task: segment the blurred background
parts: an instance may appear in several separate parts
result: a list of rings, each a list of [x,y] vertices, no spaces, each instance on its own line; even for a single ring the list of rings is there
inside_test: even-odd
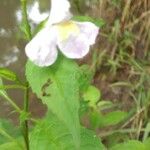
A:
[[[95,73],[93,83],[101,92],[101,100],[109,103],[110,104],[99,108],[102,114],[106,114],[106,112],[120,111],[128,112],[126,119],[119,127],[133,127],[141,129],[147,125],[150,117],[150,49],[150,0],[71,0],[72,6],[72,12],[76,15],[84,15],[101,20],[101,27],[99,36],[95,45],[89,55],[82,60],[79,61],[79,64],[85,63],[89,64]],[[0,67],[7,67],[19,74],[20,78],[24,79],[25,64],[27,59],[24,52],[24,47],[26,42],[21,31],[21,21],[22,17],[21,13],[20,0],[0,0]],[[28,0],[28,13],[32,29],[34,29],[39,23],[47,18],[49,14],[50,3],[49,0]],[[90,126],[86,118],[83,118],[83,124],[92,128],[96,129],[98,133],[105,129],[118,128],[119,119],[122,118],[117,115],[116,124],[110,123],[106,125],[100,125],[95,121],[93,121],[94,126]],[[12,113],[8,103],[0,98],[0,117],[10,117],[16,122],[15,117]],[[45,107],[38,104],[41,102],[36,100],[35,96],[32,93],[30,101],[32,109],[32,113],[35,115],[43,115]],[[17,90],[9,91],[9,94],[21,107],[23,94]],[[137,130],[136,134],[132,135],[133,137],[140,138],[140,134]]]

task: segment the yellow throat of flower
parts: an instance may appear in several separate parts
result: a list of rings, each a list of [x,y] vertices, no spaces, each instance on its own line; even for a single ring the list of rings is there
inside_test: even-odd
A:
[[[80,29],[79,28],[74,22],[70,21],[67,22],[59,23],[57,26],[59,34],[59,37],[61,41],[62,41],[66,40],[69,36],[70,34],[77,35],[80,33]]]

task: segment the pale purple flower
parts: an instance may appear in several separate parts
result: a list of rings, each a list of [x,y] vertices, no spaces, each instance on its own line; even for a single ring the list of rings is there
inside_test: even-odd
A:
[[[66,0],[51,0],[51,9],[49,18],[47,23],[43,29],[28,43],[25,49],[26,53],[26,54],[32,62],[41,67],[51,65],[56,61],[58,53],[58,47],[62,53],[67,57],[69,58],[76,59],[83,58],[89,52],[90,46],[94,44],[99,31],[99,28],[94,24],[90,22],[80,22],[72,21],[71,19],[72,15],[70,12],[70,3]]]

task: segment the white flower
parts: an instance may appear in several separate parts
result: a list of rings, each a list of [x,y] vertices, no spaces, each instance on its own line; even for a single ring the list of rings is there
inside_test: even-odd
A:
[[[29,16],[28,16],[31,21],[36,24],[37,24],[44,20],[48,17],[48,12],[42,13],[41,14],[40,9],[39,2],[35,1],[32,6],[32,8],[31,6],[28,10]]]
[[[51,9],[49,18],[47,23],[43,29],[28,43],[25,49],[27,55],[31,61],[37,65],[42,67],[43,66],[47,66],[51,65],[56,61],[58,53],[58,47],[62,53],[67,57],[76,59],[84,57],[89,51],[91,44],[92,46],[95,42],[96,38],[98,34],[99,29],[97,26],[90,22],[80,22],[72,21],[71,19],[72,15],[70,12],[70,3],[66,0],[51,0]]]

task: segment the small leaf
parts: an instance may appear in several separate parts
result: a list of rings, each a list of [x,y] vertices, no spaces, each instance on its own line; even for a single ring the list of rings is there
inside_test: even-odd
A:
[[[94,23],[96,26],[101,27],[102,27],[106,24],[104,20],[102,19],[94,19],[88,16],[75,16],[74,15],[73,20],[82,22],[86,22],[86,21]]]
[[[24,121],[29,119],[30,115],[31,114],[24,111],[22,111],[19,117],[19,119],[21,123],[24,122]]]
[[[105,115],[101,116],[101,120],[100,125],[102,127],[113,125],[115,125],[124,120],[127,115],[127,113],[122,111],[114,111],[112,112],[111,112]]]
[[[89,115],[90,119],[91,124],[92,122],[92,127],[96,128],[98,127],[102,127],[100,128],[105,127],[115,125],[122,121],[127,115],[127,113],[122,111],[116,111],[108,113],[104,115],[97,111],[92,111],[92,113],[91,111]]]
[[[98,108],[100,108],[100,110],[101,110],[113,107],[114,106],[112,102],[111,101],[107,101],[102,100],[101,102],[100,100],[97,104]]]
[[[93,86],[89,86],[87,90],[86,89],[86,93],[85,91],[83,95],[84,100],[89,102],[89,106],[92,107],[96,107],[96,104],[99,99],[100,101],[101,94],[99,90],[98,88],[97,90],[97,88]]]
[[[0,96],[7,95],[6,91],[4,89],[0,89]],[[1,77],[0,80],[0,87],[3,87],[3,83]]]
[[[97,111],[96,110],[92,111],[89,115],[90,119],[90,122],[92,129],[97,129],[99,126],[101,122],[101,117],[100,116],[101,114]]]
[[[8,69],[4,68],[0,68],[0,77],[4,78],[11,81],[16,81],[18,79],[16,74]]]

